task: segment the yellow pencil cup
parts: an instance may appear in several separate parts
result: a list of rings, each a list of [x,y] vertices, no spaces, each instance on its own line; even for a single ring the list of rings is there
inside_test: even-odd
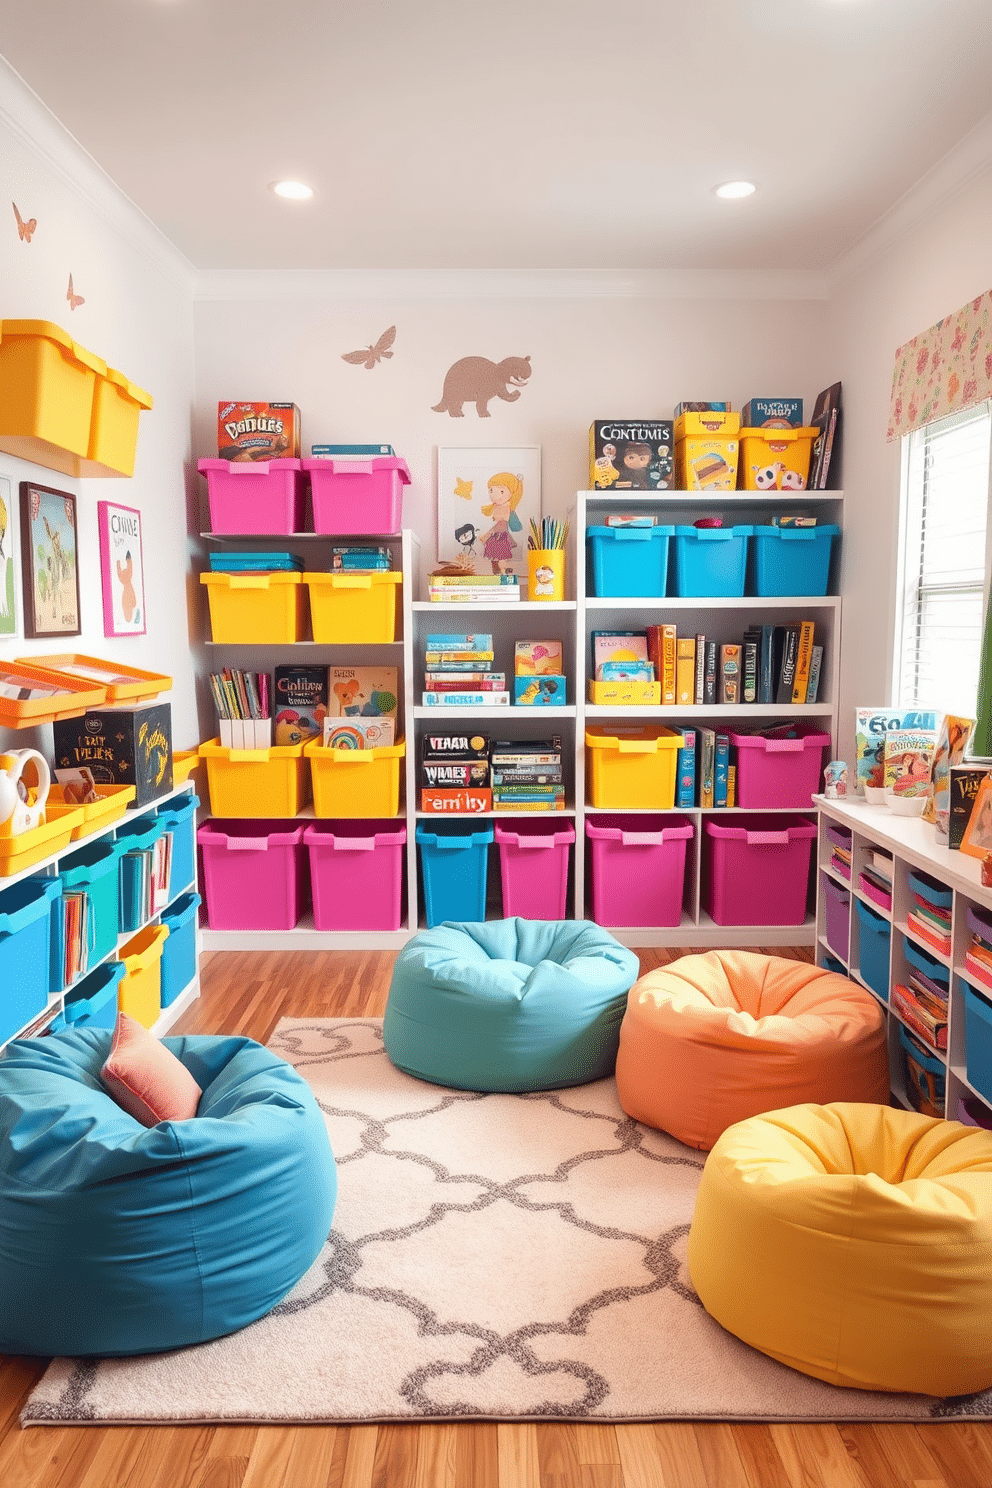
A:
[[[563,601],[565,597],[564,575],[565,567],[565,553],[563,549],[528,550],[528,599],[539,601]]]

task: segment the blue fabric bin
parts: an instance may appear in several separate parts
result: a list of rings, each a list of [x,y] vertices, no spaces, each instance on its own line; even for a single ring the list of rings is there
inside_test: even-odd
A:
[[[943,1116],[946,1096],[946,1068],[943,1062],[936,1054],[929,1052],[919,1040],[913,1038],[904,1026],[900,1025],[899,1038],[904,1063],[907,1097],[914,1108],[922,1114],[937,1117]]]
[[[147,916],[142,888],[145,881],[145,866],[140,856],[128,856],[148,851],[168,829],[166,821],[155,814],[143,816],[120,827],[115,834],[120,854],[120,931],[125,932],[137,930],[145,923]]]
[[[680,597],[739,597],[744,596],[748,541],[753,529],[750,525],[714,528],[698,528],[691,526],[675,526],[674,531],[673,595]]]
[[[934,908],[947,909],[951,907],[953,895],[951,890],[947,888],[942,884],[917,871],[910,871],[908,876],[911,889]]]
[[[665,596],[668,565],[669,541],[675,529],[669,525],[656,525],[649,527],[613,527],[605,526],[592,526],[587,529],[588,553],[593,595],[599,597],[661,597]]]
[[[106,839],[88,845],[62,858],[59,864],[59,876],[63,893],[85,892],[88,902],[88,940],[87,951],[90,965],[115,951],[120,928],[118,875],[119,871],[120,847],[115,841]]]
[[[836,957],[826,953],[822,953],[822,958],[820,962],[822,968],[839,975],[847,977],[847,968]]]
[[[860,900],[855,899],[856,909],[859,922],[860,941],[858,969],[861,978],[879,998],[887,1002],[889,997],[891,924],[887,919],[876,913]]]
[[[52,1033],[58,1033],[69,1027],[74,1029],[89,1028],[114,1029],[116,1024],[118,987],[127,970],[122,962],[112,960],[103,963],[81,980],[66,997],[63,1011],[53,1021],[50,1027]]]
[[[949,991],[949,970],[935,959],[920,949],[906,937],[903,937],[903,949],[907,962],[918,971],[936,984],[946,996]]]
[[[163,824],[165,831],[172,833],[171,883],[178,889],[184,889],[195,881],[195,814],[200,802],[196,795],[192,794],[164,804],[158,808],[156,815]]]
[[[753,529],[750,589],[755,596],[825,596],[828,591],[832,546],[841,529],[836,524],[811,527],[785,527],[756,525]]]
[[[52,915],[61,916],[61,885],[59,879],[38,877],[21,880],[0,893],[0,1043],[8,1040],[46,1008],[51,987],[60,980],[51,963],[53,946]]]
[[[197,971],[196,937],[197,927],[197,912],[201,902],[201,896],[194,891],[182,895],[161,914],[161,923],[168,926],[170,932],[162,951],[160,974],[161,980],[161,1007],[168,1007],[193,980]]]
[[[977,991],[962,979],[961,986],[964,1000],[965,1020],[966,1065],[967,1081],[988,1101],[992,1101],[992,1005]]]
[[[485,919],[488,849],[495,839],[492,826],[473,830],[459,825],[456,830],[435,830],[418,825],[415,836],[419,849],[424,892],[426,922],[429,929],[446,921],[465,922],[480,922]]]

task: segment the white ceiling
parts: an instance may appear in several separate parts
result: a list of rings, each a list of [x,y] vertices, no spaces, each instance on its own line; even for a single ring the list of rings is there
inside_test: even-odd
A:
[[[0,0],[0,51],[70,132],[197,268],[493,271],[822,270],[838,260],[987,114],[992,5],[989,0],[502,0],[96,0]],[[267,187],[283,177],[303,179],[318,191],[310,204],[283,203]],[[759,182],[759,193],[744,202],[719,202],[710,188],[741,176]]]

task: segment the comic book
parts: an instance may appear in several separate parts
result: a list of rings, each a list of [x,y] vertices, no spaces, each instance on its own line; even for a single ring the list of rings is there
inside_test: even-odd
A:
[[[886,732],[883,749],[883,787],[886,793],[903,798],[925,797],[929,789],[931,768],[936,740],[934,731],[907,729],[893,729]]]
[[[872,707],[856,708],[855,733],[856,767],[855,780],[855,792],[863,795],[866,787],[882,790],[884,786],[884,745],[886,733],[894,729],[912,729],[936,732],[941,715],[935,710],[912,708],[899,709]]]
[[[932,763],[930,780],[926,803],[923,810],[922,819],[935,824],[937,836],[946,840],[948,836],[950,803],[950,790],[949,786],[950,766],[962,761],[974,724],[974,720],[947,714],[943,719],[938,735]]]

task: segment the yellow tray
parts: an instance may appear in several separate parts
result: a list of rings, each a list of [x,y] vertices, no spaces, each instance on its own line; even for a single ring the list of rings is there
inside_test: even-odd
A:
[[[198,748],[193,750],[173,751],[173,779],[174,785],[180,785],[186,781],[201,762]]]
[[[136,668],[103,658],[74,653],[26,657],[25,663],[50,669],[72,676],[78,681],[105,688],[105,702],[109,704],[147,701],[172,688],[173,682],[170,676]]]
[[[46,808],[46,823],[27,832],[0,839],[0,876],[12,876],[48,857],[55,855],[68,846],[76,828],[83,823],[83,808],[52,804]]]
[[[0,665],[0,680],[20,681],[29,687],[33,686],[57,689],[56,695],[24,699],[0,698],[0,724],[12,728],[32,727],[59,719],[77,717],[89,710],[101,706],[106,700],[107,686],[37,665],[32,658],[32,662],[13,662]]]
[[[77,841],[111,824],[123,815],[136,794],[135,785],[96,784],[94,788],[99,800],[78,805],[77,809],[82,812],[82,822],[72,830],[71,839]],[[45,811],[50,812],[54,806],[65,807],[64,785],[52,782]],[[77,803],[69,803],[72,807]]]

